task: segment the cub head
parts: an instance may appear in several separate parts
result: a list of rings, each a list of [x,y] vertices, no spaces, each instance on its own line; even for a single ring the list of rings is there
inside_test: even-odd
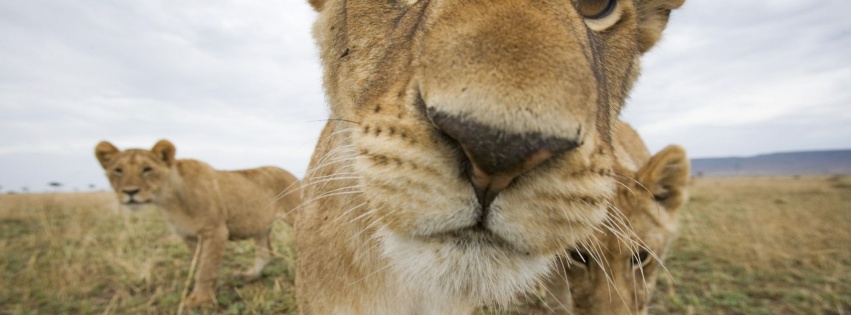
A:
[[[95,149],[95,154],[121,203],[127,210],[138,210],[144,205],[155,202],[158,194],[165,184],[171,173],[171,168],[175,161],[175,154],[176,150],[173,144],[166,140],[160,140],[151,150],[135,149],[129,149],[121,151],[110,143],[105,141],[100,142]]]
[[[568,251],[567,255],[560,256],[556,264],[559,274],[549,280],[554,281],[566,281],[570,294],[562,294],[559,307],[572,304],[573,314],[646,314],[648,303],[654,290],[657,274],[668,246],[675,236],[678,226],[677,211],[687,198],[686,188],[690,171],[690,165],[683,149],[678,146],[669,146],[655,155],[636,173],[633,180],[623,180],[611,212],[610,228],[605,232],[598,232],[587,242]]]
[[[307,195],[329,197],[341,206],[365,203],[362,226],[374,227],[384,243],[384,252],[396,270],[419,283],[447,283],[437,290],[471,295],[471,299],[504,300],[546,270],[546,265],[555,254],[585,238],[604,221],[616,185],[612,172],[611,121],[617,116],[639,72],[639,57],[654,45],[666,25],[670,11],[682,5],[680,0],[309,0],[319,14],[313,30],[324,69],[324,84],[332,114],[315,154],[305,182],[324,180],[343,173],[355,192],[335,193],[328,184],[307,186]]]

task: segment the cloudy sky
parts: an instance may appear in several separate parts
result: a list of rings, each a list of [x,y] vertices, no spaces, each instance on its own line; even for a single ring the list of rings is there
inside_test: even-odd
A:
[[[158,139],[167,138],[176,143],[179,157],[199,158],[223,170],[276,164],[302,177],[327,112],[320,84],[321,75],[310,31],[315,14],[304,0],[253,1],[163,0],[129,1],[89,1],[29,0],[0,2],[0,191],[48,191],[48,181],[63,182],[65,191],[89,189],[92,184],[101,189],[108,185],[92,151],[98,141],[109,140],[120,148],[152,146]],[[851,0],[687,0],[685,7],[674,13],[664,41],[646,56],[643,75],[632,96],[623,117],[637,127],[653,152],[673,142],[685,146],[692,157],[744,156],[783,151],[851,148],[851,18]]]

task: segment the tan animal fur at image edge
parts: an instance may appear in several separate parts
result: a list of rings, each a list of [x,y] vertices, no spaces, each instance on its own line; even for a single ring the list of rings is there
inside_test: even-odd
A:
[[[331,113],[319,140],[303,184],[304,204],[295,227],[297,258],[296,292],[299,311],[303,314],[468,314],[481,305],[506,305],[546,276],[554,257],[588,237],[603,224],[616,189],[610,122],[615,121],[639,72],[639,57],[653,46],[666,26],[670,11],[681,6],[684,0],[620,1],[445,0],[309,0],[319,14],[313,30],[323,66],[324,84]]]
[[[297,178],[285,170],[275,167],[268,167],[231,171],[219,171],[200,161],[189,159],[175,159],[176,147],[168,140],[160,140],[151,150],[131,149],[121,151],[107,141],[100,142],[95,149],[95,154],[106,174],[122,206],[129,210],[137,210],[151,204],[161,209],[172,231],[182,239],[193,254],[198,248],[198,266],[194,279],[194,288],[185,302],[186,306],[211,306],[215,300],[215,287],[226,241],[252,239],[255,244],[255,261],[253,266],[238,276],[247,281],[259,279],[262,270],[273,258],[270,236],[272,225],[279,218],[292,225],[294,218],[293,210],[300,204],[300,185]]]
[[[585,241],[569,250],[567,254],[558,256],[553,272],[546,280],[547,306],[558,314],[591,315],[631,315],[646,314],[655,286],[658,273],[663,272],[662,261],[669,245],[675,237],[679,226],[678,209],[687,201],[687,186],[690,174],[690,163],[683,149],[674,145],[668,146],[652,157],[635,130],[625,123],[617,123],[615,127],[614,141],[618,170],[626,178],[619,178],[620,184],[613,206],[610,210],[611,226],[616,227],[595,233],[590,241]]]

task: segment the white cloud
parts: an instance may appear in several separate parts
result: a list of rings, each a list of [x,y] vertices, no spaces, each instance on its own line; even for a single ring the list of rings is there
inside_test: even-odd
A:
[[[217,167],[230,169],[267,164],[279,165],[299,175],[303,173],[326,114],[317,55],[309,32],[315,14],[306,2],[233,1],[212,3],[205,1],[156,1],[80,4],[62,1],[40,0],[0,3],[0,89],[0,160],[5,166],[0,172],[0,181],[21,183],[1,185],[43,187],[48,179],[71,182],[106,184],[91,151],[99,140],[109,140],[121,147],[150,147],[159,138],[169,138],[178,145],[179,156],[201,158]],[[75,171],[64,162],[81,161],[86,171]]]
[[[657,150],[670,143],[679,143],[687,146],[692,156],[746,155],[789,150],[851,147],[849,128],[830,127],[837,125],[851,125],[851,113],[846,109],[851,101],[851,49],[851,21],[844,16],[851,8],[851,1],[745,1],[717,0],[713,1],[687,1],[683,8],[673,13],[671,23],[660,46],[646,55],[644,74],[632,96],[624,115],[625,119],[637,127],[652,149]],[[824,128],[833,128],[831,139],[820,137],[815,141],[809,136]],[[783,141],[773,141],[773,137],[783,134]]]
[[[303,174],[326,115],[317,54],[309,33],[315,14],[305,1],[182,1],[90,2],[85,4],[56,0],[0,1],[0,166],[0,186],[9,187],[29,186],[33,190],[47,189],[46,182],[58,179],[70,186],[107,185],[91,152],[98,141],[107,139],[122,148],[152,146],[157,139],[169,138],[178,146],[178,156],[200,158],[220,168],[232,169],[267,164],[279,165],[299,175]],[[687,0],[683,8],[674,12],[664,39],[644,60],[645,71],[625,110],[625,119],[638,128],[653,151],[675,142],[686,146],[691,156],[743,155],[803,149],[851,147],[851,57],[851,20],[846,17],[851,8],[848,0],[809,0],[711,1]]]

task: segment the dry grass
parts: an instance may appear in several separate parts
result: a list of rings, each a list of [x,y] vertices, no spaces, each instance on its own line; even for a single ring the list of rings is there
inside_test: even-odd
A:
[[[695,180],[691,188],[692,197],[683,214],[683,227],[667,263],[673,277],[662,277],[656,299],[656,313],[729,314],[851,314],[851,176],[797,177],[726,178],[704,178]]]
[[[172,314],[177,312],[192,255],[182,242],[171,234],[158,211],[154,209],[132,213],[121,212],[111,193],[86,193],[82,194],[37,194],[0,196],[0,281],[0,314]],[[264,270],[265,278],[255,283],[245,284],[226,276],[250,265],[254,256],[251,242],[229,243],[221,274],[218,299],[219,307],[213,312],[223,314],[286,313],[294,309],[293,274],[294,257],[290,228],[280,222],[273,231],[276,253],[281,257]]]
[[[692,199],[682,211],[683,226],[667,262],[672,278],[662,275],[651,314],[851,314],[851,176],[838,177],[700,178],[692,184]],[[0,195],[0,310],[0,314],[173,314],[177,311],[190,263],[190,253],[179,240],[171,235],[158,212],[152,209],[135,213],[122,213],[109,193]],[[290,228],[281,223],[275,227],[275,249],[280,258],[266,269],[262,281],[245,284],[226,276],[247,266],[253,258],[250,242],[231,243],[223,266],[218,294],[219,307],[211,311],[196,311],[192,313],[243,314],[294,314],[293,267],[294,255]],[[540,303],[530,302],[511,311],[486,311],[482,313],[542,313]]]

